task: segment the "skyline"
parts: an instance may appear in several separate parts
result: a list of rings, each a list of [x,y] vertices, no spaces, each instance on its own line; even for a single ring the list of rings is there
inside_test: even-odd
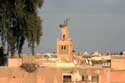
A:
[[[37,49],[39,51],[37,52],[55,51],[56,49],[56,40],[59,36],[60,32],[59,28],[59,24],[63,22],[66,18],[70,18],[69,25],[69,30],[71,39],[72,37],[73,42],[73,46],[76,51],[91,51],[89,52],[98,51],[96,50],[105,52],[110,51],[116,52],[114,51],[120,51],[125,50],[124,44],[125,40],[124,38],[125,32],[125,23],[124,25],[125,17],[125,7],[124,5],[125,1],[123,0],[76,0],[78,1],[74,0],[45,0],[43,6],[39,11],[39,16],[41,16],[43,21],[43,35],[41,38],[41,42]],[[65,7],[64,5],[65,3]],[[80,36],[81,34],[81,38]]]

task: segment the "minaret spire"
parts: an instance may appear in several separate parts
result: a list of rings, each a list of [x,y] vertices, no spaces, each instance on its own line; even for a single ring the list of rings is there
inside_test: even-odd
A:
[[[66,26],[68,26],[69,18],[66,18],[63,23],[59,25],[61,29],[62,28]]]
[[[67,25],[68,25],[69,18],[66,18],[66,20],[64,20],[64,24]]]

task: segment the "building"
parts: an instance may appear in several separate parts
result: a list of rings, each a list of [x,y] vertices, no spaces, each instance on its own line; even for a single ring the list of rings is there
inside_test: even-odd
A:
[[[73,48],[72,41],[69,37],[69,33],[67,24],[65,22],[62,24],[60,24],[61,35],[59,39],[57,39],[57,57],[61,59],[61,61],[63,61],[72,62],[73,56],[72,58],[73,54],[72,52]]]
[[[0,66],[0,83],[125,83],[125,78],[124,80],[125,74],[125,57],[124,52],[122,56],[121,54],[117,55],[102,54],[98,52],[94,52],[94,54],[90,54],[86,52],[81,54],[79,53],[73,52],[73,45],[72,41],[69,36],[68,26],[66,22],[64,22],[64,23],[60,25],[61,34],[59,38],[57,40],[57,53],[53,55],[58,57],[51,57],[51,54],[39,54],[35,56],[33,56],[29,54],[24,54],[20,57],[14,56],[16,57],[10,58],[12,57],[8,57],[8,62],[6,66]]]

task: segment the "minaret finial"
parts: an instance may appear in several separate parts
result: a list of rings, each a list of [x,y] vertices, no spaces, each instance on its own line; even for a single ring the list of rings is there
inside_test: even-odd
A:
[[[64,21],[64,23],[59,25],[60,27],[61,28],[65,26],[69,26],[68,25],[69,18],[66,18]]]
[[[64,24],[68,25],[69,18],[66,18],[66,20],[64,20]]]

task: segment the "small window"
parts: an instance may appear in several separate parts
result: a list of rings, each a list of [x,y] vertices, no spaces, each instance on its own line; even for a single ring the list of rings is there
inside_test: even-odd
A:
[[[62,51],[63,49],[63,44],[61,47]]]
[[[109,60],[105,62],[104,61],[102,67],[105,67],[110,68],[111,66],[111,60]]]
[[[14,79],[17,77],[13,76]]]
[[[85,81],[85,78],[82,74],[82,81]]]
[[[61,48],[62,50],[66,50],[66,45],[62,45]]]
[[[66,46],[64,46],[64,50],[66,50]]]
[[[64,75],[63,78],[63,82],[71,82],[71,75]]]
[[[88,75],[83,75],[82,77],[82,81],[88,81]]]
[[[98,80],[98,75],[94,75],[96,76],[92,76],[92,80],[93,82],[97,82]]]
[[[63,34],[63,39],[65,39],[65,34]]]

